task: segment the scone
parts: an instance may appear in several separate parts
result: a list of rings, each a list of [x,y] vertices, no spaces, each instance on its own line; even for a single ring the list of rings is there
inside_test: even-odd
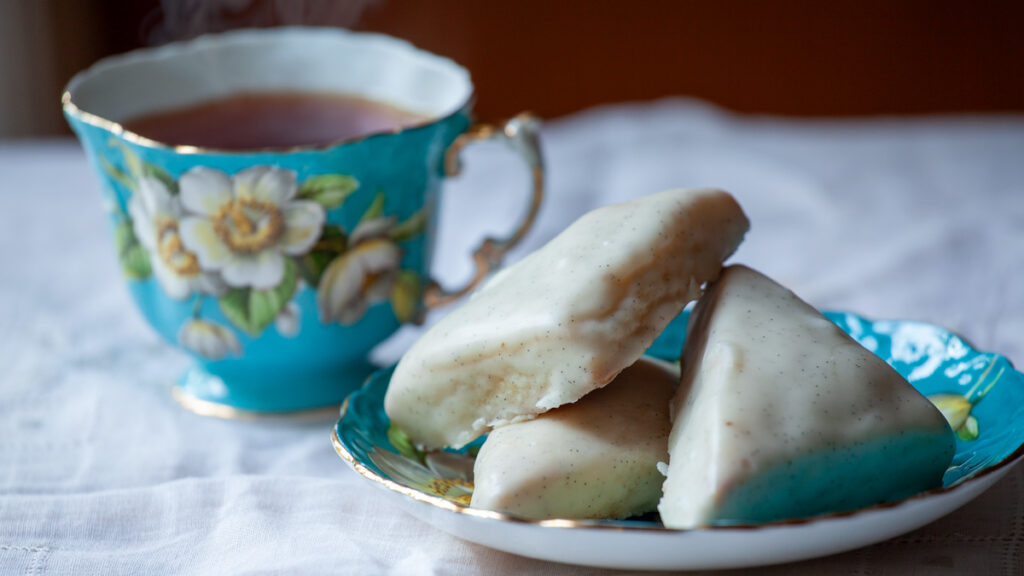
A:
[[[682,360],[682,379],[671,409],[674,423],[669,442],[670,461],[659,511],[666,527],[689,528],[717,523],[757,523],[853,509],[902,498],[938,486],[955,450],[955,439],[943,415],[893,369],[788,290],[759,273],[742,266],[731,266],[709,287],[692,314]]]
[[[667,441],[670,428],[668,406],[678,382],[678,369],[673,365],[643,358],[619,374],[611,383],[575,402],[549,411],[532,420],[499,427],[490,433],[479,452],[474,466],[474,487],[471,506],[514,514],[534,519],[559,518],[626,518],[655,510],[660,497],[663,478],[656,465],[667,460]]]
[[[634,362],[687,303],[699,296],[702,284],[717,278],[723,261],[737,248],[750,224],[731,195],[715,189],[682,189],[663,192],[625,203],[604,207],[586,214],[539,250],[499,273],[459,307],[424,334],[398,362],[384,404],[389,418],[425,448],[459,447],[498,425],[526,420],[555,407],[575,401],[612,380],[622,370]]]

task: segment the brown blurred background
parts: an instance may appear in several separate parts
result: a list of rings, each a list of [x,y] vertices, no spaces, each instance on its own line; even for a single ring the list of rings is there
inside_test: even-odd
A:
[[[710,1],[515,0],[510,2],[451,0],[0,0],[0,137],[65,133],[56,100],[63,84],[76,71],[104,55],[211,31],[256,25],[337,25],[397,35],[425,49],[453,58],[470,69],[478,89],[478,116],[497,119],[528,108],[546,117],[560,116],[598,104],[682,95],[700,98],[742,112],[819,116],[965,112],[1024,112],[1024,1],[897,0],[886,2],[846,0]]]

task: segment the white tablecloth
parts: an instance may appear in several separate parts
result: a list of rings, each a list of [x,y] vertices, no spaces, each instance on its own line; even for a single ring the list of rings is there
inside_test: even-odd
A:
[[[590,574],[594,570],[525,559],[461,542],[408,516],[342,463],[329,445],[330,422],[301,425],[223,421],[195,416],[176,406],[168,387],[187,362],[183,355],[160,341],[131,306],[117,266],[95,178],[75,142],[0,143],[0,574],[294,573],[327,574]],[[753,228],[735,259],[761,269],[820,307],[848,309],[870,316],[920,319],[951,327],[978,346],[1024,363],[1024,117],[967,117],[817,121],[735,116],[689,100],[597,109],[547,124],[545,134],[550,190],[536,228],[513,258],[535,249],[587,209],[671,187],[712,184],[733,191],[748,212]],[[773,568],[768,574],[1024,574],[1024,470],[1022,466],[969,507],[905,537],[839,556]],[[469,274],[467,250],[481,232],[505,229],[525,198],[526,172],[502,148],[484,146],[469,152],[465,177],[447,187],[437,275],[451,283]],[[393,359],[415,336],[410,330],[381,349],[380,360]]]

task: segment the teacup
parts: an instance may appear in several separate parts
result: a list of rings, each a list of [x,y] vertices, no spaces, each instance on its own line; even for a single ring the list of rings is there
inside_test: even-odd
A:
[[[424,309],[457,299],[485,277],[530,227],[542,198],[543,169],[535,119],[524,114],[498,126],[472,124],[473,85],[465,68],[391,37],[332,29],[282,28],[231,32],[108,58],[73,77],[63,95],[64,112],[101,179],[114,230],[115,249],[130,291],[144,316],[162,337],[189,352],[196,362],[174,385],[174,396],[186,407],[205,414],[225,416],[303,411],[338,404],[374,370],[368,353],[405,323],[421,320]],[[353,95],[412,111],[427,119],[411,127],[332,143],[279,149],[227,150],[162,143],[125,129],[123,124],[138,117],[242,93],[286,91]],[[474,254],[478,270],[468,286],[446,291],[429,278],[442,178],[458,173],[460,149],[478,139],[504,140],[526,160],[532,172],[533,192],[526,215],[510,238],[485,240]]]

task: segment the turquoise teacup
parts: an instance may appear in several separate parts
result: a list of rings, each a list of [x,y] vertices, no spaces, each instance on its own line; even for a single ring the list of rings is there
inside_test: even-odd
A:
[[[213,415],[302,411],[339,403],[373,371],[369,351],[404,324],[420,319],[425,308],[458,298],[494,268],[531,225],[542,196],[543,173],[535,120],[523,115],[497,127],[472,124],[473,87],[466,69],[390,37],[331,29],[286,29],[237,31],[109,58],[74,77],[63,95],[64,112],[101,179],[114,230],[115,248],[131,293],[146,319],[165,339],[189,352],[196,361],[174,386],[175,397],[190,409]],[[308,92],[355,95],[422,115],[428,120],[408,128],[325,145],[234,151],[167,145],[125,130],[121,124],[136,117],[183,108],[238,93]],[[429,276],[442,179],[459,171],[458,153],[467,143],[482,139],[502,139],[523,156],[533,172],[533,195],[524,219],[510,239],[487,239],[474,255],[478,268],[472,284],[454,292],[441,289]]]

